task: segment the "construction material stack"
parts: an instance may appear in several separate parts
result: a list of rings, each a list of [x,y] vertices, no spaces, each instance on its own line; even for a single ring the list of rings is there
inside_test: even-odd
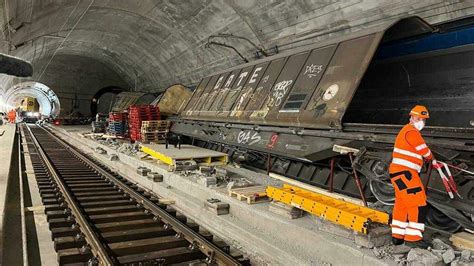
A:
[[[114,112],[110,112],[112,113],[109,113],[109,123],[107,133],[114,136],[119,137],[127,137],[128,135],[128,117],[127,113]]]
[[[129,111],[129,125],[130,139],[133,141],[141,141],[141,129],[143,121],[149,121],[160,120],[160,113],[158,107],[150,105],[131,105]]]
[[[107,114],[99,113],[96,116],[95,122],[94,120],[92,123],[92,132],[95,133],[105,133],[107,128]]]
[[[148,121],[142,121],[141,132],[141,141],[144,143],[156,143],[158,144],[165,143],[166,137],[169,131],[170,124],[170,120],[152,120]]]

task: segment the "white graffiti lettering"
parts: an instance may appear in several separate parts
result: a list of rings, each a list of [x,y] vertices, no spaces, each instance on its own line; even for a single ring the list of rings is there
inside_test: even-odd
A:
[[[262,70],[262,67],[259,67],[255,69],[250,79],[249,84],[255,83],[256,81],[257,76],[258,78],[258,73],[256,73]]]
[[[230,75],[226,82],[224,86],[224,88],[228,88],[230,85],[235,75],[233,74],[231,75]]]
[[[218,80],[214,87],[214,90],[218,88],[220,87],[218,86],[220,86],[223,79],[223,76],[221,76]]]
[[[289,87],[293,82],[293,80],[289,80],[285,81],[282,81],[276,84],[273,90],[272,95],[272,99],[271,97],[268,107],[277,106],[281,105],[283,98],[286,94],[289,88]]]
[[[261,136],[256,132],[252,133],[251,131],[240,131],[238,134],[237,140],[239,144],[252,145],[260,141],[261,140]]]
[[[248,74],[248,72],[244,72],[239,75],[239,80],[237,84],[237,87],[240,86],[241,83],[244,77],[245,78]]]
[[[304,74],[308,76],[308,78],[312,78],[312,77],[316,76],[322,71],[323,65],[318,65],[312,64],[307,66],[306,66]]]

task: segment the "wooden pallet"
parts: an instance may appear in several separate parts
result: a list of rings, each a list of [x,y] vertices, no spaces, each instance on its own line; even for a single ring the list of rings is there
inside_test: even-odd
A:
[[[165,135],[170,131],[166,130],[143,130],[143,128],[140,132],[142,133],[140,134],[150,134]]]
[[[181,145],[181,149],[179,149],[170,144],[166,150],[165,145],[159,144],[141,144],[141,150],[146,153],[155,158],[171,166],[173,170],[176,166],[176,162],[181,161],[194,160],[200,165],[223,165],[227,164],[228,160],[228,154],[190,145],[185,144]]]
[[[234,197],[241,201],[247,201],[248,204],[254,204],[258,203],[267,202],[271,199],[267,197],[266,188],[266,186],[249,186],[251,187],[238,188],[234,188],[229,190],[229,196]]]
[[[161,127],[165,126],[167,127],[169,126],[171,122],[168,120],[150,120],[146,121],[142,121],[142,126],[150,127],[154,126],[155,127]]]
[[[168,132],[145,132],[141,131],[141,135],[146,136],[155,136],[165,138],[167,133]]]
[[[160,133],[143,133],[142,131],[141,135],[141,139],[143,143],[153,143],[164,144],[166,141],[166,134]]]

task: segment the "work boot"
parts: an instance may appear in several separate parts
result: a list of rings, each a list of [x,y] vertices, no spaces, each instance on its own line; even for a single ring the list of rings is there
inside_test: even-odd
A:
[[[428,249],[426,248],[431,247],[431,244],[422,240],[413,242],[406,241],[405,244],[407,246],[413,248]]]
[[[401,245],[405,242],[403,241],[405,240],[397,238],[393,237],[392,236],[392,241],[393,245]]]

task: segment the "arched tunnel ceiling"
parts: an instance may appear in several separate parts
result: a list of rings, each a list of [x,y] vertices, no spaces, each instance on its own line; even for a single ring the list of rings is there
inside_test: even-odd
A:
[[[472,14],[474,10],[472,1],[444,1],[440,0],[424,1],[363,1],[359,0],[323,1],[297,0],[285,1],[235,0],[195,0],[191,1],[173,0],[154,1],[149,0],[5,0],[3,4],[3,38],[13,45],[8,53],[27,59],[33,63],[35,73],[32,79],[44,83],[52,88],[61,86],[66,78],[82,74],[77,71],[69,76],[54,72],[54,61],[73,56],[89,58],[79,67],[92,71],[91,67],[101,64],[107,66],[114,77],[103,77],[113,83],[118,75],[122,82],[121,86],[135,87],[139,90],[150,91],[162,90],[171,84],[180,83],[188,85],[196,83],[201,77],[224,67],[229,67],[242,62],[232,51],[221,47],[205,48],[206,39],[212,34],[229,33],[246,37],[258,45],[267,49],[278,45],[281,50],[303,45],[322,39],[355,31],[399,17],[417,14],[431,23],[439,22]],[[245,41],[229,40],[225,42],[233,45],[248,58],[252,58],[255,48]],[[1,77],[3,89],[21,80]],[[97,64],[90,63],[97,60]]]

